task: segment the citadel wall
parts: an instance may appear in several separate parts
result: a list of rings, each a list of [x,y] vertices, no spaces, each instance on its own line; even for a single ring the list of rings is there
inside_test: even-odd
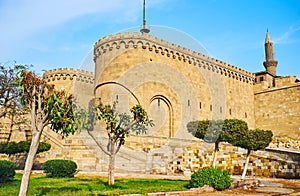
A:
[[[70,68],[71,69],[63,68],[57,68],[59,69],[47,70],[43,75],[43,79],[50,84],[54,84],[56,89],[64,90],[74,95],[76,99],[76,103],[80,105],[82,107],[87,107],[90,100],[92,100],[94,96],[93,92],[94,82],[94,73],[83,70],[76,69]]]
[[[83,133],[78,132],[64,139],[60,134],[54,132],[48,127],[46,127],[43,132],[41,137],[41,141],[51,144],[51,150],[43,153],[37,154],[34,166],[34,169],[41,169],[41,164],[50,159],[64,159],[73,160],[77,163],[80,170],[91,170],[96,168],[96,157],[89,147],[84,142],[87,136]],[[93,97],[93,88],[94,78],[93,73],[82,70],[69,69],[65,68],[55,69],[46,71],[43,76],[43,79],[50,84],[54,84],[56,89],[61,90],[65,90],[74,95],[76,99],[76,103],[80,107],[87,107],[89,102]],[[14,126],[14,129],[10,132],[8,123],[4,124],[1,120],[1,130],[0,134],[1,142],[7,142],[7,135],[11,133],[11,137],[10,141],[23,141],[31,139],[31,131],[30,122],[27,124],[22,124],[18,126]],[[0,159],[9,159],[15,162],[19,168],[24,166],[24,162],[26,158],[26,155],[22,154],[16,156],[8,157],[5,155],[1,155]]]
[[[167,119],[165,123],[169,124],[171,128],[169,135],[181,137],[185,137],[186,133],[186,125],[189,121],[203,119],[213,119],[236,118],[243,119],[248,122],[249,127],[255,128],[253,86],[254,78],[254,74],[220,61],[171,43],[155,38],[150,35],[134,33],[133,34],[125,33],[113,35],[100,39],[95,45],[94,50],[96,67],[95,72],[95,89],[96,97],[106,102],[114,102],[117,97],[120,105],[124,105],[128,106],[125,110],[135,103],[141,103],[151,115],[151,111],[156,114],[157,119]],[[168,118],[157,115],[160,106],[159,101],[164,108]],[[124,95],[116,94],[123,88]],[[156,130],[157,134],[162,132]],[[123,104],[119,102],[125,100]]]
[[[116,160],[116,172],[129,172],[175,174],[173,173],[187,174],[199,168],[211,165],[213,148],[187,133],[186,123],[192,120],[205,119],[232,118],[242,119],[248,122],[250,128],[259,128],[275,130],[276,135],[294,136],[299,139],[299,103],[299,85],[293,77],[282,77],[275,78],[274,87],[272,78],[267,77],[267,82],[263,81],[254,85],[254,74],[228,64],[156,38],[152,36],[126,33],[105,37],[96,42],[94,50],[96,67],[95,74],[81,70],[67,69],[58,69],[46,71],[44,75],[45,80],[60,89],[64,89],[75,95],[80,106],[85,108],[94,95],[105,103],[111,103],[115,101],[119,110],[128,112],[128,108],[134,104],[139,103],[146,109],[151,118],[155,120],[156,126],[148,131],[147,135],[128,137]],[[107,171],[107,157],[97,146],[85,130],[64,138],[48,129],[43,132],[42,140],[51,143],[52,147],[50,151],[42,153],[37,156],[37,162],[42,163],[50,159],[70,159],[76,162],[80,171],[99,172]],[[277,151],[273,149],[256,152],[251,160],[248,174],[262,176],[285,176],[290,174],[294,177],[300,177],[299,156],[298,151],[292,152]],[[222,144],[217,166],[229,169],[231,174],[241,174],[246,153],[244,149],[233,147],[227,144]],[[105,134],[96,126],[97,139],[105,144]],[[300,142],[292,144],[297,148]]]
[[[255,119],[257,127],[263,129],[272,130],[275,136],[276,137],[285,138],[289,138],[295,140],[299,140],[300,138],[300,83],[295,76],[287,76],[283,77],[278,77],[274,78],[274,86],[270,86],[267,81],[261,82],[254,85],[255,109]]]

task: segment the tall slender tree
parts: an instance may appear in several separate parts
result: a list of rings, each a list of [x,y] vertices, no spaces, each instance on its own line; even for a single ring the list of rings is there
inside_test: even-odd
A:
[[[137,133],[135,134],[145,133],[147,129],[147,126],[152,126],[154,125],[151,120],[149,120],[148,116],[145,110],[139,105],[134,106],[130,109],[131,115],[124,113],[118,113],[116,110],[116,103],[113,104],[113,106],[109,105],[104,105],[100,102],[96,108],[96,118],[100,121],[104,122],[106,126],[105,129],[108,137],[108,141],[106,147],[98,141],[91,129],[87,129],[90,135],[97,144],[97,145],[105,154],[109,156],[108,179],[108,184],[113,186],[114,182],[115,158],[116,154],[120,151],[121,146],[125,144],[125,140],[128,135],[131,131]]]
[[[36,155],[41,135],[43,131],[46,126],[50,125],[51,129],[66,136],[70,134],[75,132],[77,128],[74,118],[72,107],[72,103],[73,99],[72,95],[68,94],[63,91],[59,91],[55,90],[53,85],[50,85],[31,72],[23,70],[20,74],[18,81],[19,87],[22,94],[21,95],[20,103],[30,110],[31,125],[32,133],[32,138],[30,147],[26,161],[21,183],[19,194],[19,196],[23,196],[27,195],[30,178],[31,171],[34,160],[35,155]]]

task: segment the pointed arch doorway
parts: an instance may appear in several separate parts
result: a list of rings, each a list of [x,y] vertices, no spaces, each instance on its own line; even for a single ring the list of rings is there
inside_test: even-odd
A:
[[[150,129],[150,135],[162,137],[166,137],[170,138],[174,137],[174,119],[173,108],[171,103],[169,99],[162,95],[154,95],[150,100],[150,105],[149,112],[152,120],[153,120],[155,125],[151,131]]]

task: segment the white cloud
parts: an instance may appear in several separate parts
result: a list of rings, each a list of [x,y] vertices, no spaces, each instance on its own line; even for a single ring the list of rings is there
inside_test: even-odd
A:
[[[2,57],[11,50],[17,46],[15,45],[27,44],[26,39],[35,35],[42,31],[45,31],[59,25],[63,25],[67,22],[86,15],[95,15],[96,20],[109,20],[114,19],[113,23],[120,23],[136,21],[142,14],[142,10],[143,0],[11,0],[9,1],[4,1],[0,2],[0,21],[1,31],[0,42],[2,46],[0,50]],[[152,7],[164,4],[167,0],[152,0],[147,3],[147,7]]]
[[[49,64],[53,65],[60,61],[64,64],[74,64],[76,58],[82,58],[79,56],[66,56],[78,52],[78,46],[86,43],[80,37],[80,33],[76,34],[76,32],[83,32],[84,28],[94,29],[97,31],[106,31],[103,28],[109,27],[110,23],[114,25],[137,22],[140,24],[142,15],[143,0],[14,0],[0,1],[0,27],[1,25],[0,41],[1,45],[0,50],[0,62],[5,62],[11,60],[15,60],[19,63],[34,63],[37,65]],[[164,7],[169,5],[168,2],[176,0],[147,0],[147,9],[164,9]],[[65,52],[63,60],[58,59],[62,57],[53,54],[57,52],[61,53]],[[64,40],[63,37],[69,33],[70,37],[74,36],[75,39]],[[70,62],[65,59],[74,59]],[[87,20],[89,24],[84,24]]]
[[[142,5],[140,0],[42,0],[16,0],[12,1],[5,1],[0,3],[0,18],[1,34],[0,39],[1,47],[0,51],[3,56],[11,48],[16,46],[14,45],[19,45],[29,37],[58,25],[60,25],[78,17],[90,14],[100,15],[103,20],[113,17],[119,22],[126,22],[129,20],[136,20]]]
[[[274,39],[274,43],[279,44],[288,44],[298,42],[300,42],[300,41],[299,37],[298,39],[292,39],[292,36],[297,33],[300,29],[300,24],[296,24],[298,25],[293,25],[289,27],[289,28],[286,32],[285,31],[283,35],[279,37]]]
[[[2,33],[4,33],[8,36],[22,36],[22,34],[26,34],[31,33],[44,28],[63,23],[71,19],[82,15],[99,13],[108,14],[118,14],[120,18],[124,18],[124,15],[129,15],[133,12],[138,8],[138,1],[114,0],[110,1],[88,0],[42,0],[44,1],[36,0],[21,0],[19,1],[6,1],[2,7],[0,7],[0,24],[2,28]]]

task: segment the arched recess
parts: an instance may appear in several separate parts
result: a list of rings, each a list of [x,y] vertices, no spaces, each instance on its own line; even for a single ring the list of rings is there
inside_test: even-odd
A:
[[[116,82],[110,81],[112,82],[106,82],[96,85],[96,87],[94,89],[94,95],[96,99],[96,93],[97,89],[101,87],[102,86],[106,85],[113,84],[120,86],[130,93],[132,95],[139,105],[140,105],[140,102],[134,93],[128,88],[124,85],[117,82]]]
[[[168,137],[170,138],[174,137],[174,119],[173,114],[174,116],[173,109],[171,102],[170,103],[169,99],[162,95],[156,95],[151,98],[150,103],[149,105],[155,101],[157,101],[159,105],[160,101],[164,102],[168,109],[167,113],[168,117],[168,134],[169,132]]]

